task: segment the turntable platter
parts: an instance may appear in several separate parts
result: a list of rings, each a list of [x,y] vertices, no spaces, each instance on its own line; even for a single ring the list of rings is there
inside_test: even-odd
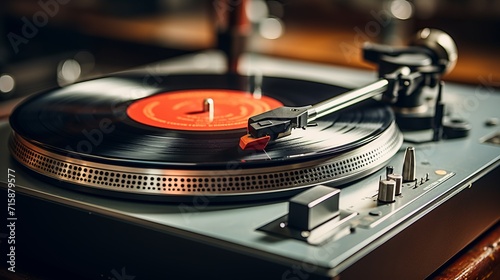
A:
[[[246,133],[244,121],[253,115],[281,106],[302,106],[318,102],[345,91],[340,87],[307,81],[263,76],[260,84],[252,77],[224,75],[173,75],[156,77],[154,82],[147,82],[141,74],[124,74],[83,82],[37,95],[20,105],[11,116],[11,125],[14,132],[11,142],[11,152],[19,162],[43,176],[63,182],[63,186],[115,195],[154,199],[176,200],[199,195],[208,195],[239,200],[260,197],[275,197],[319,183],[332,182],[339,184],[355,180],[378,168],[395,154],[402,142],[402,137],[395,124],[392,112],[384,106],[371,102],[318,119],[315,125],[274,142],[264,151],[243,151],[237,147],[239,138]],[[211,100],[213,112],[203,111],[203,100]]]

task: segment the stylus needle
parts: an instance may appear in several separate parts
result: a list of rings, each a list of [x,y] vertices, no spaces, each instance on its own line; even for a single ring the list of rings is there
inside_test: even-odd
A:
[[[254,138],[249,134],[246,135],[240,138],[239,147],[243,150],[254,150],[263,151],[269,142],[270,140],[270,136],[265,136],[258,138]]]

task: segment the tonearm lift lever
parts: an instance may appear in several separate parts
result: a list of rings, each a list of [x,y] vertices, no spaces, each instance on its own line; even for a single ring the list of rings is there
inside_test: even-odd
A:
[[[240,149],[263,150],[269,142],[291,134],[292,130],[296,128],[305,128],[315,120],[319,118],[378,95],[382,95],[382,99],[391,104],[406,106],[418,105],[420,98],[420,93],[424,87],[433,88],[437,86],[442,87],[441,76],[449,72],[454,67],[457,57],[456,45],[449,35],[439,30],[425,28],[419,31],[411,46],[395,48],[383,45],[371,44],[365,44],[363,48],[364,59],[376,63],[379,68],[379,79],[363,87],[349,91],[316,104],[300,107],[280,107],[249,118],[247,127],[248,133],[240,139]],[[438,118],[442,118],[442,111],[440,116],[434,116]]]

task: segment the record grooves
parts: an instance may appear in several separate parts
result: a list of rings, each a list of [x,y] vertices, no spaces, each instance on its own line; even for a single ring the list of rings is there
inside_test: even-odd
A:
[[[144,75],[128,74],[87,81],[39,94],[20,105],[11,116],[11,125],[14,132],[11,138],[11,152],[18,161],[30,169],[46,177],[59,180],[69,187],[77,185],[86,189],[141,197],[148,196],[165,200],[204,195],[240,200],[255,195],[275,195],[317,184],[328,182],[345,183],[359,178],[380,167],[396,153],[402,142],[402,137],[394,122],[392,112],[384,106],[369,104],[320,118],[315,126],[295,131],[291,136],[276,140],[264,152],[242,151],[238,148],[238,139],[247,131],[232,124],[225,128],[186,129],[145,123],[131,117],[127,110],[139,102],[152,98],[154,107],[163,99],[171,101],[178,93],[209,91],[230,92],[235,97],[268,98],[264,106],[300,106],[314,104],[346,90],[336,86],[292,79],[269,77],[254,79],[250,77],[223,75],[173,75],[157,77],[154,83],[144,81]],[[194,124],[200,127],[200,119],[206,117],[190,115],[203,105],[198,100],[186,103],[184,98],[180,103],[157,108],[166,109],[195,105],[176,115],[183,119],[182,126]],[[247,112],[245,108],[219,110],[215,101],[215,118],[235,119],[235,112]],[[166,111],[160,121],[172,117]],[[155,119],[159,110],[149,119]]]

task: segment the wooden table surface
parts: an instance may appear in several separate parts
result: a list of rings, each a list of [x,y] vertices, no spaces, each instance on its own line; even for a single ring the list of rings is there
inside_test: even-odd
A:
[[[428,279],[430,280],[468,279],[500,279],[500,223],[498,223],[453,258]]]

